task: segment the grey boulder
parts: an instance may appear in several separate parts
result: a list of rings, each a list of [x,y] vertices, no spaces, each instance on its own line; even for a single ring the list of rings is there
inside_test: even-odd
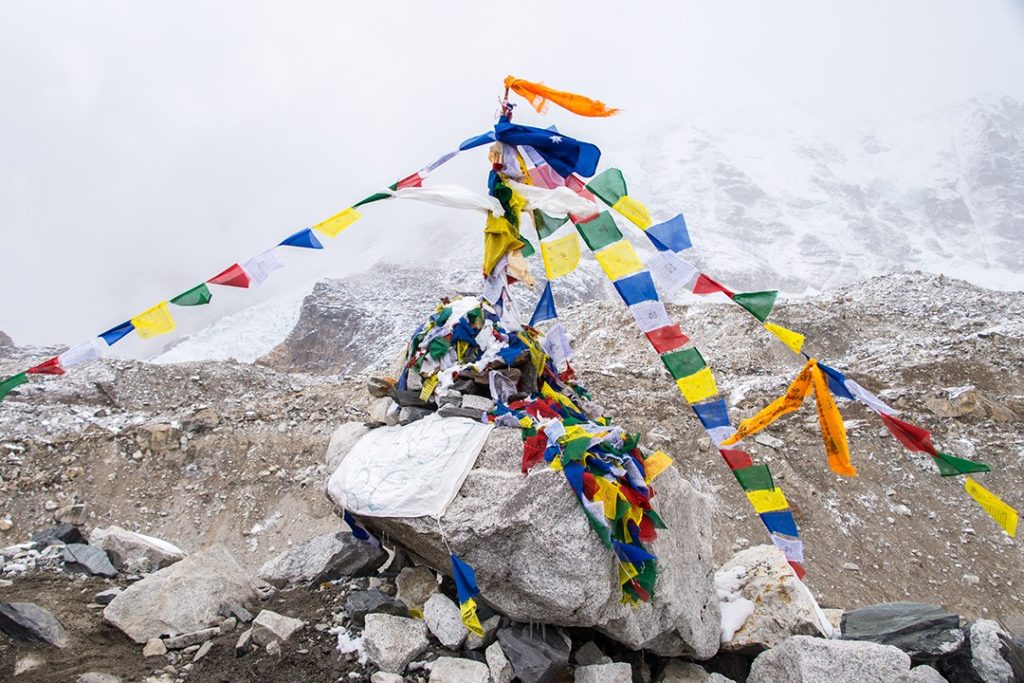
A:
[[[179,562],[160,570],[133,584],[113,599],[103,612],[104,619],[121,630],[137,643],[144,643],[153,637],[198,631],[219,621],[220,608],[226,604],[247,604],[256,598],[252,578],[237,562],[224,546],[216,545],[187,557]]]
[[[90,543],[105,550],[110,557],[112,563],[121,571],[132,573],[146,573],[153,572],[179,561],[186,556],[185,552],[167,541],[154,537],[130,531],[115,525],[105,528],[96,528],[90,534]]]
[[[94,575],[110,578],[115,577],[118,573],[104,550],[93,546],[82,544],[67,544],[63,550],[63,559],[67,569]]]
[[[432,663],[429,679],[429,683],[490,683],[490,674],[487,664],[471,660],[452,657],[440,657]]]
[[[299,631],[305,626],[305,622],[299,619],[285,616],[269,610],[262,610],[252,622],[252,639],[256,644],[265,647],[274,641],[285,642],[293,635]]]
[[[575,683],[632,683],[633,678],[631,666],[627,663],[607,663],[582,666],[578,667],[575,671],[574,679]]]
[[[16,641],[47,643],[63,649],[67,644],[67,636],[64,628],[54,615],[47,610],[32,603],[15,602],[0,604],[0,630]]]
[[[498,631],[497,639],[503,653],[511,664],[515,676],[523,683],[544,683],[554,680],[565,673],[568,669],[571,641],[560,629],[544,625],[516,624]]]
[[[1009,683],[1013,681],[1024,681],[1024,651],[998,623],[992,620],[980,619],[968,623],[963,629],[965,637],[962,649],[950,656],[939,659],[935,666],[944,676],[953,681],[962,681],[966,683]]]
[[[86,539],[78,528],[72,524],[64,523],[36,533],[30,537],[30,541],[37,549],[41,549],[51,545],[67,544],[74,543],[86,543]]]
[[[357,539],[347,532],[339,532],[317,536],[265,563],[258,572],[260,578],[279,588],[292,584],[317,584],[344,576],[353,577],[372,575],[387,559],[387,553],[379,546]]]
[[[366,615],[373,613],[383,613],[398,616],[408,616],[408,610],[403,603],[375,589],[369,590],[355,590],[347,595],[343,608],[344,613],[358,626],[363,626]]]
[[[647,548],[659,558],[655,600],[635,607],[622,604],[617,567],[613,554],[601,544],[560,472],[538,467],[525,477],[520,472],[523,445],[519,430],[499,427],[493,430],[461,489],[440,520],[449,542],[475,570],[482,600],[515,621],[593,628],[630,647],[669,656],[685,654],[705,659],[718,651],[720,618],[713,577],[709,499],[692,487],[673,466],[659,476],[654,507],[668,525]],[[421,518],[362,517],[364,523],[384,533],[435,568],[447,572],[450,560],[434,519]]]
[[[908,655],[895,647],[876,643],[821,639],[809,636],[793,636],[775,647],[760,654],[753,662],[747,683],[883,683],[891,683],[907,680],[911,663]]]
[[[436,593],[429,598],[425,605],[423,612],[423,618],[429,630],[445,648],[456,650],[460,648],[467,637],[468,631],[462,621],[459,607],[448,597],[440,593]]]
[[[929,659],[955,652],[962,645],[964,637],[959,624],[959,616],[948,612],[938,605],[907,602],[896,602],[868,606],[844,613],[841,623],[843,639],[865,641],[894,646],[915,658]]]
[[[426,626],[423,621],[383,614],[371,614],[366,616],[363,634],[363,643],[369,660],[383,671],[391,673],[402,673],[408,664],[425,651],[429,645]]]

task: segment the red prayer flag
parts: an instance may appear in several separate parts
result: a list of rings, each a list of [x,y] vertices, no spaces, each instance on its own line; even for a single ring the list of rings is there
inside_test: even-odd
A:
[[[751,456],[745,451],[730,449],[720,449],[720,453],[732,471],[734,470],[752,466],[753,464]]]
[[[522,472],[525,476],[531,468],[543,459],[547,443],[547,438],[543,431],[525,439],[524,446],[522,468]]]
[[[587,189],[585,183],[574,174],[565,179],[565,186],[572,190],[581,197],[591,201],[597,203],[597,197]],[[570,214],[570,218],[574,224],[584,223],[597,217],[600,213],[599,210],[590,215],[582,215]]]
[[[594,475],[589,472],[583,472],[583,491],[586,498],[592,501],[598,489]]]
[[[688,343],[689,339],[685,333],[683,333],[678,325],[673,324],[654,329],[644,334],[658,353],[663,354],[681,347]]]
[[[909,450],[913,452],[925,452],[937,457],[938,453],[931,441],[930,433],[926,430],[884,413],[880,413],[883,422],[898,440]]]
[[[639,526],[639,537],[640,541],[646,543],[656,540],[657,536],[657,532],[651,519],[646,515],[644,515]]]
[[[534,185],[548,189],[564,186],[564,181],[548,164],[544,164],[533,168],[529,171],[530,178]]]
[[[735,294],[724,286],[702,273],[698,278],[693,289],[693,294],[709,294],[717,292],[721,292],[732,298]]]
[[[65,374],[65,370],[60,366],[59,357],[53,357],[25,371],[27,374],[38,374],[61,375]]]
[[[396,186],[396,190],[412,187],[417,188],[422,186],[423,177],[418,172],[408,176],[397,182]]]
[[[788,563],[793,569],[799,579],[802,581],[806,573],[806,571],[801,564],[795,561],[790,560]]]
[[[238,263],[232,265],[217,275],[207,281],[208,283],[234,287],[247,288],[251,282],[249,276]]]

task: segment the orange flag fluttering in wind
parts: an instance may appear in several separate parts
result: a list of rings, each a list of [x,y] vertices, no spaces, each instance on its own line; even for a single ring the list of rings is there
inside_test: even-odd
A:
[[[577,94],[556,90],[542,84],[519,79],[510,75],[503,81],[507,90],[511,90],[526,99],[537,112],[542,113],[546,111],[548,100],[578,115],[592,117],[604,117],[616,114],[619,110],[614,108],[610,108],[602,102]]]

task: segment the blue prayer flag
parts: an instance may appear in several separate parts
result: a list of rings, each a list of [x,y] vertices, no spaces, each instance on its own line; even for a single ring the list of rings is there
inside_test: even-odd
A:
[[[679,214],[669,220],[646,229],[646,234],[658,250],[678,252],[690,248],[692,244],[683,215]]]
[[[657,292],[650,272],[645,270],[616,281],[613,284],[623,300],[629,306],[650,300],[658,300]]]
[[[827,379],[830,391],[836,396],[850,400],[855,400],[854,396],[845,385],[846,379],[844,374],[819,362],[818,366],[824,373]]]
[[[564,178],[576,173],[585,177],[594,176],[600,156],[600,151],[595,145],[543,129],[511,123],[507,118],[502,117],[495,126],[494,138],[498,141],[513,145],[530,145],[549,164],[554,171]],[[472,142],[467,140],[463,145]]]
[[[620,559],[635,564],[641,564],[648,561],[656,560],[656,556],[653,555],[641,548],[616,541],[613,541],[613,545]]]
[[[310,228],[298,231],[279,243],[279,246],[288,246],[312,249],[323,249],[323,245]]]
[[[691,406],[705,429],[709,430],[714,428],[730,426],[730,421],[727,406],[723,398],[714,401],[697,404]]]
[[[530,321],[530,326],[535,326],[541,322],[558,319],[553,298],[550,281],[547,282],[535,309]]]
[[[107,345],[111,346],[128,334],[134,330],[134,325],[131,321],[127,321],[110,329],[97,336],[103,338]]]
[[[480,593],[476,581],[475,572],[471,566],[463,561],[454,554],[450,554],[452,576],[457,588],[457,593],[460,604],[464,603],[473,598]]]
[[[760,516],[762,521],[770,532],[790,536],[795,538],[799,536],[797,526],[790,510],[786,510],[761,513]]]
[[[346,509],[343,513],[343,519],[351,528],[353,537],[360,540],[369,541],[371,536],[355,519]]]
[[[583,499],[583,477],[584,469],[582,463],[575,461],[563,462],[563,472],[568,483],[576,494],[578,498]]]
[[[494,132],[489,132],[484,134],[473,137],[466,140],[459,145],[459,150],[463,151],[495,141],[495,136]]]

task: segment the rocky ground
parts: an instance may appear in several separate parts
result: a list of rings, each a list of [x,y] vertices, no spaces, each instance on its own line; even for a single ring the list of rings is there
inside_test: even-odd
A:
[[[384,360],[360,373],[352,368],[353,340],[365,339],[375,358],[394,358],[410,330],[382,325],[417,300],[423,314],[433,308],[436,293],[410,276],[403,295],[383,298],[357,315],[324,316],[321,303],[308,301],[296,329],[345,342],[314,347],[322,372],[345,371],[344,376],[291,373],[304,357],[296,333],[259,365],[218,362],[161,365],[109,359],[22,387],[0,403],[0,546],[11,546],[59,520],[81,523],[84,528],[118,525],[172,541],[190,553],[219,542],[250,569],[311,537],[343,528],[322,492],[328,439],[340,423],[367,418],[366,372],[387,368]],[[1024,563],[1018,542],[1010,539],[964,494],[960,480],[939,478],[929,458],[907,453],[866,409],[842,405],[858,479],[838,479],[828,470],[812,407],[776,422],[751,449],[756,462],[767,462],[789,498],[807,548],[807,584],[822,605],[848,609],[897,599],[936,603],[966,618],[994,618],[1016,633],[1024,632]],[[1024,509],[1024,435],[1024,295],[991,292],[935,276],[903,274],[878,278],[818,298],[779,304],[771,319],[808,335],[807,350],[880,395],[912,422],[929,429],[942,450],[989,463],[994,472],[977,477],[1017,509]],[[279,656],[257,652],[235,658],[235,632],[219,635],[203,658],[185,670],[186,657],[150,664],[137,646],[104,622],[90,600],[108,581],[70,577],[55,570],[10,570],[18,560],[7,558],[0,603],[30,599],[58,615],[75,646],[45,656],[47,664],[17,680],[65,681],[94,667],[85,652],[97,651],[113,664],[104,671],[134,681],[174,665],[170,680],[336,680],[370,674],[336,651],[337,637],[312,627],[331,623],[351,585],[341,582],[324,591],[292,590],[274,594],[262,607],[303,619],[309,625]],[[588,301],[581,295],[574,306],[560,303],[563,322],[573,338],[578,377],[624,426],[644,434],[643,444],[668,450],[685,477],[711,500],[714,559],[720,565],[738,551],[768,539],[737,486],[624,309],[610,301]],[[669,311],[701,347],[740,418],[751,414],[781,393],[801,364],[739,308],[702,302],[673,305]],[[17,659],[44,649],[0,643],[0,671],[12,672]],[[25,352],[7,344],[0,347],[0,374],[23,368]],[[523,309],[528,311],[536,294],[525,294]]]

